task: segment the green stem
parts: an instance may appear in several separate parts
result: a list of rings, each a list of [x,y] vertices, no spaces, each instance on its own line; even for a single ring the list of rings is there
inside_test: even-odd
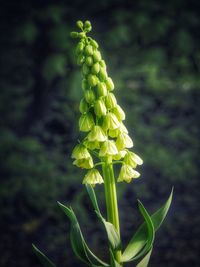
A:
[[[112,160],[107,159],[102,167],[103,171],[104,180],[105,196],[106,200],[107,216],[107,220],[112,223],[115,227],[120,237],[120,228],[119,221],[118,206],[117,197],[115,180],[112,162]],[[116,261],[120,263],[121,259],[121,251],[119,250],[113,252],[115,257]]]

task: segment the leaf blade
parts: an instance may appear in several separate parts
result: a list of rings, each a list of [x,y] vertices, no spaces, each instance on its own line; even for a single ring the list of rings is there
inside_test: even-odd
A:
[[[86,188],[90,198],[93,206],[98,217],[104,225],[104,226],[106,230],[107,236],[110,244],[113,250],[119,250],[121,247],[121,241],[118,233],[114,225],[111,223],[105,220],[100,211],[97,200],[95,192],[92,186],[90,185],[86,185]]]
[[[127,246],[122,255],[122,258],[124,262],[128,262],[129,261],[138,254],[145,245],[147,241],[147,234],[146,223],[143,223],[138,229],[129,242]],[[162,207],[151,216],[152,221],[156,232],[157,229],[158,230],[164,220],[166,216],[172,201],[173,193],[173,187],[167,200]]]
[[[99,265],[108,267],[109,265],[100,259],[91,251],[87,245],[83,236],[77,219],[75,214],[72,209],[73,208],[69,208],[59,202],[58,203],[60,207],[68,217],[70,220],[71,221],[70,238],[72,246],[72,248],[76,256],[82,261],[86,264],[89,265],[95,266],[99,266]],[[95,263],[92,262],[95,261]]]
[[[41,264],[45,267],[56,267],[56,265],[42,252],[33,244],[32,245],[33,250]]]
[[[151,256],[152,250],[152,248],[145,256],[136,266],[137,267],[147,267]]]

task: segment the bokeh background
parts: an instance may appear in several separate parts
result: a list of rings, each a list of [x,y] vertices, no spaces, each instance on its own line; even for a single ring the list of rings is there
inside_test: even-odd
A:
[[[200,246],[199,179],[199,163],[200,74],[200,6],[198,1],[174,0],[165,1],[145,0],[139,1],[107,0],[95,1],[69,0],[65,1],[5,1],[1,4],[0,17],[2,31],[0,50],[1,57],[0,102],[0,159],[1,175],[0,198],[0,267],[36,267],[40,266],[32,251],[31,243],[34,243],[61,267],[74,266],[84,266],[74,257],[69,240],[69,222],[59,209],[56,202],[58,200],[73,207],[76,212],[89,245],[101,256],[106,258],[106,239],[102,228],[97,222],[84,188],[81,183],[84,173],[73,166],[70,156],[73,146],[77,143],[78,135],[79,102],[82,95],[80,84],[81,80],[80,70],[76,65],[74,53],[76,42],[69,37],[70,31],[75,29],[75,22],[79,19],[90,19],[93,25],[92,36],[99,42],[101,51],[108,66],[108,71],[116,86],[115,93],[119,103],[127,113],[126,124],[135,143],[135,151],[144,159],[144,165],[140,168],[141,178],[129,184],[118,184],[122,234],[124,245],[141,222],[141,218],[137,210],[136,199],[140,198],[151,213],[165,202],[173,184],[175,188],[174,200],[167,219],[157,235],[150,267],[200,267],[198,250]],[[105,210],[102,186],[97,186],[96,190],[103,210]]]

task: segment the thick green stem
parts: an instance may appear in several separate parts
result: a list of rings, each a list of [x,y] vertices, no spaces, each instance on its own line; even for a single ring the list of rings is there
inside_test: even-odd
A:
[[[107,220],[112,223],[115,227],[120,237],[120,228],[119,221],[118,206],[117,197],[115,180],[113,168],[112,161],[110,162],[108,158],[105,163],[102,167],[103,171],[104,181],[105,194],[107,211]],[[121,259],[121,251],[119,250],[114,252],[115,259],[120,263]]]

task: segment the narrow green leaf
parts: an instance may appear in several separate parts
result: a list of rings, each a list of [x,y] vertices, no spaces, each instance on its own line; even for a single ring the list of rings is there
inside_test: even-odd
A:
[[[100,210],[98,205],[96,197],[95,192],[92,186],[88,184],[86,185],[86,189],[88,193],[92,203],[95,210],[96,211],[100,214]]]
[[[147,267],[151,256],[152,250],[152,248],[145,256],[136,266],[137,267]]]
[[[45,267],[56,267],[56,265],[45,255],[33,244],[32,243],[33,250],[41,264]]]
[[[139,207],[139,209],[142,215],[143,216],[146,223],[147,229],[147,241],[145,245],[141,251],[134,257],[130,260],[136,260],[140,258],[146,254],[152,247],[154,240],[155,236],[155,232],[154,228],[153,223],[150,216],[146,210],[143,205],[140,201],[138,201]],[[123,255],[122,257],[122,262],[123,260]]]
[[[106,266],[108,267],[109,265],[98,258],[89,248],[86,243],[84,239],[78,222],[75,214],[72,209],[65,206],[59,202],[58,203],[61,208],[71,221],[70,238],[73,250],[77,257],[81,260],[86,264],[94,266]]]
[[[145,245],[147,242],[148,236],[147,231],[147,227],[146,223],[143,223],[138,229],[131,239],[123,254],[122,253],[122,258],[124,262],[132,260],[141,250]],[[171,193],[165,204],[157,211],[151,216],[152,221],[156,232],[159,228],[166,216],[168,211],[171,204],[173,193],[173,189],[172,189]]]
[[[99,218],[104,225],[104,226],[106,230],[109,242],[113,250],[117,250],[121,248],[121,241],[118,233],[116,229],[113,224],[105,220],[100,212],[100,210],[97,201],[96,197],[95,192],[92,186],[88,185],[86,185],[86,188],[92,203],[96,213]]]
[[[104,226],[106,230],[107,236],[110,244],[113,250],[117,250],[121,249],[121,241],[118,233],[116,229],[113,224],[107,221],[97,212],[96,212],[98,216],[104,225]]]

